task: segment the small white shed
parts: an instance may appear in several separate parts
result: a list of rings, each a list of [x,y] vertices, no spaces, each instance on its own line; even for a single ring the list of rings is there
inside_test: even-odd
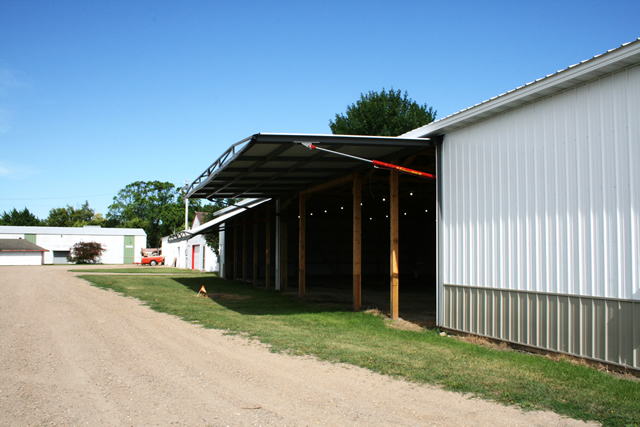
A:
[[[0,239],[0,266],[15,266],[42,265],[44,262],[44,254],[49,251],[25,239]]]

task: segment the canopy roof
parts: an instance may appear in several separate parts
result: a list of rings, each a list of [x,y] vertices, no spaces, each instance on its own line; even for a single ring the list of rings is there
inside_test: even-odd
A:
[[[371,164],[359,160],[320,151],[310,150],[299,143],[310,142],[317,146],[362,158],[389,161],[427,150],[434,145],[433,141],[423,138],[413,138],[337,135],[291,134],[257,133],[233,145],[192,183],[187,194],[187,198],[270,198],[298,192],[306,188],[365,169],[371,168]]]
[[[252,198],[243,200],[234,205],[229,206],[214,213],[214,219],[190,230],[185,230],[169,236],[167,240],[169,243],[173,243],[188,240],[197,235],[213,231],[222,223],[233,217],[270,200],[265,198],[259,199]]]

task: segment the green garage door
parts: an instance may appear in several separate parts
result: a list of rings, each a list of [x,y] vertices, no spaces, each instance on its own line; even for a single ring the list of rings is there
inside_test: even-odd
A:
[[[123,264],[133,264],[134,260],[134,248],[135,236],[124,236],[124,257]]]

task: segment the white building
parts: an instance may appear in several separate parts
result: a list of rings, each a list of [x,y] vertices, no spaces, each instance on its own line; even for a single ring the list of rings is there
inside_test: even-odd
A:
[[[640,369],[640,166],[640,39],[407,133],[403,137],[442,137],[437,153],[438,205],[438,326]]]
[[[47,250],[44,254],[44,264],[67,264],[67,259],[74,244],[81,242],[94,242],[101,243],[106,250],[101,259],[103,264],[130,264],[141,261],[141,249],[146,247],[146,233],[141,229],[115,228],[102,228],[98,226],[70,227],[13,226],[0,226],[0,239],[25,239]]]
[[[187,268],[188,263],[186,258],[187,250],[187,240],[173,243],[168,243],[168,237],[166,236],[161,238],[161,249],[164,260],[165,265],[172,267],[183,268]]]
[[[162,254],[165,259],[165,265],[210,272],[219,271],[219,264],[218,257],[214,251],[207,245],[203,235],[197,235],[189,239],[178,242],[168,243],[168,237],[162,237]],[[197,212],[191,227],[193,229],[199,227],[206,212]]]

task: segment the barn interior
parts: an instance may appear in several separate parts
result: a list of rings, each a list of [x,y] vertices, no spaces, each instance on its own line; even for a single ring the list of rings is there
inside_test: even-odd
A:
[[[435,325],[436,305],[436,268],[437,252],[436,181],[412,174],[375,168],[364,160],[372,156],[405,168],[435,174],[435,142],[427,140],[398,141],[394,138],[285,135],[267,139],[266,144],[258,133],[244,142],[245,146],[224,156],[191,186],[190,197],[224,198],[263,197],[270,199],[213,226],[209,231],[222,230],[222,270],[225,278],[251,282],[256,286],[280,290],[313,302],[350,307],[356,310],[376,309],[394,318],[400,317],[424,325]],[[332,151],[318,154],[298,145],[303,137]],[[345,161],[338,153],[358,156]],[[393,266],[393,253],[397,254],[397,264]]]

